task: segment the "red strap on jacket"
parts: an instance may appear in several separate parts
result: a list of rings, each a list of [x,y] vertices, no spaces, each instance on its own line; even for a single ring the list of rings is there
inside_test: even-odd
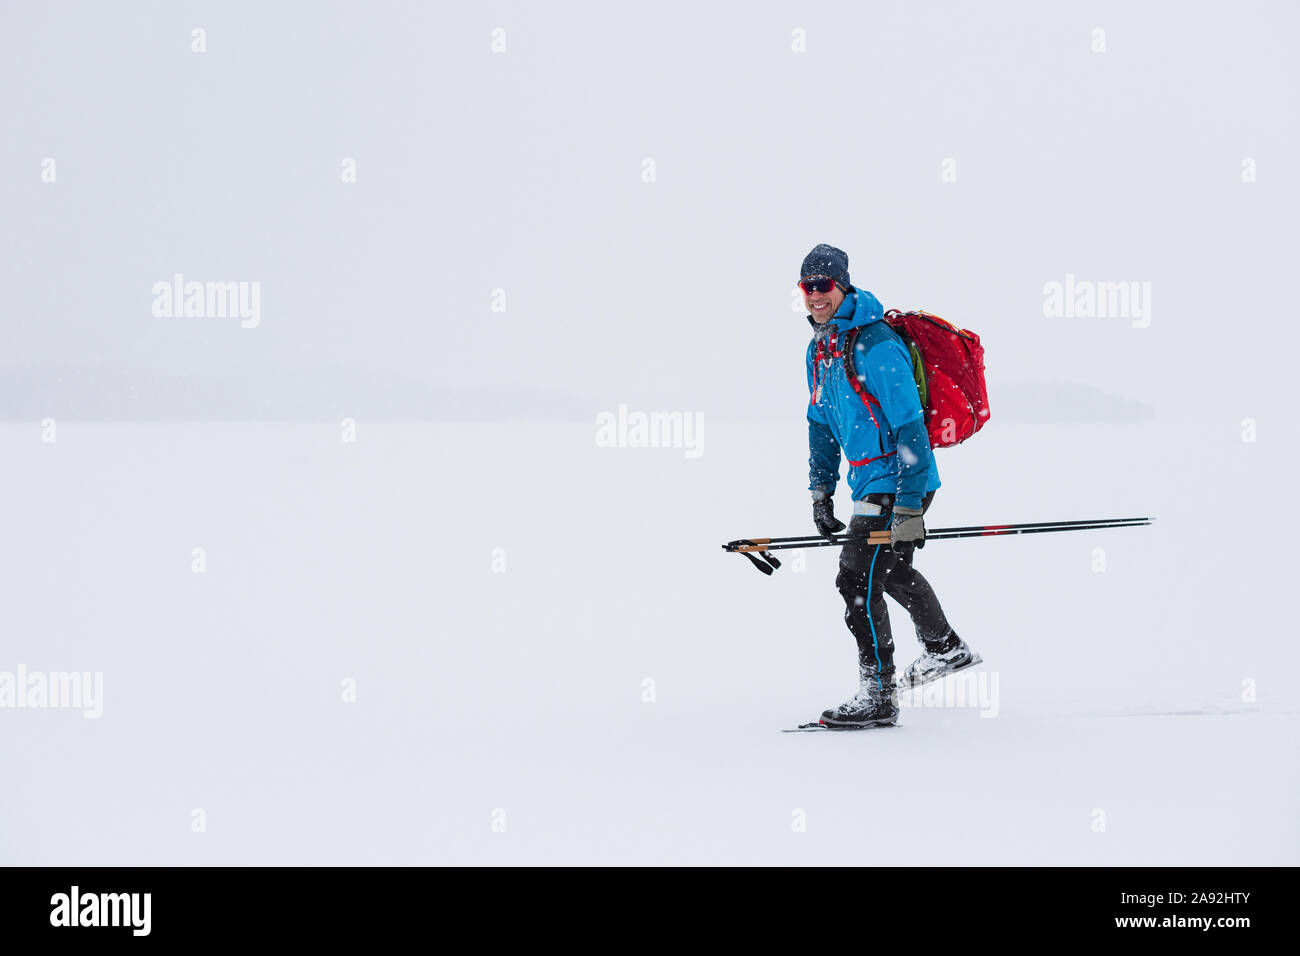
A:
[[[849,464],[853,466],[859,466],[867,464],[873,461],[889,457],[895,453],[895,450],[879,456],[870,457],[855,461],[850,459]]]

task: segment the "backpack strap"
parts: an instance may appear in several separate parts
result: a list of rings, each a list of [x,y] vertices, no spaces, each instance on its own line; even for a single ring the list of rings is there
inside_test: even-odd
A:
[[[904,326],[896,326],[889,326],[899,337],[904,348],[908,353],[912,365],[913,377],[916,383],[922,410],[927,407],[928,388],[923,359],[919,348]]]
[[[876,427],[881,428],[872,408],[880,408],[878,400],[868,392],[857,374],[853,358],[857,339],[862,327],[854,327],[847,332],[842,349],[842,358],[845,374],[849,384],[866,406],[873,423]]]

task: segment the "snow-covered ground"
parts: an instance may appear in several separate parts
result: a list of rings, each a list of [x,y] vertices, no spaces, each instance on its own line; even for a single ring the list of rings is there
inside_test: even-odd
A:
[[[1242,515],[1237,491],[1287,469],[1291,452],[1276,442],[1242,443],[1232,421],[1215,431],[1156,425],[988,428],[965,447],[938,453],[944,484],[929,525],[1156,514],[1152,528],[933,543],[918,556],[959,632],[985,655],[984,706],[906,706],[897,728],[853,734],[780,734],[853,692],[855,645],[842,623],[833,549],[812,550],[768,579],[717,546],[731,537],[809,533],[804,434],[797,408],[788,422],[740,425],[708,419],[698,459],[679,449],[597,448],[594,425],[358,424],[355,443],[342,442],[337,424],[58,425],[57,441],[42,443],[37,425],[2,425],[5,623],[0,670],[103,672],[102,717],[70,709],[0,710],[6,784],[0,791],[0,862],[23,864],[471,863],[1130,864],[1297,864],[1297,663],[1287,502]],[[918,650],[905,618],[893,613],[901,662]]]

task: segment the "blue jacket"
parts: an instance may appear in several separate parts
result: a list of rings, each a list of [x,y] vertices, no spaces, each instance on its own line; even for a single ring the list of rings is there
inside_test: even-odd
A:
[[[857,290],[850,293],[829,322],[830,332],[809,342],[806,357],[807,382],[811,398],[807,413],[809,441],[810,489],[833,494],[838,481],[841,451],[850,463],[847,480],[854,500],[864,500],[869,493],[892,493],[898,506],[920,508],[922,496],[941,487],[908,352],[901,338],[883,321],[883,307],[869,291]],[[853,364],[865,390],[876,402],[869,405],[850,387],[839,352],[848,330],[858,328]]]

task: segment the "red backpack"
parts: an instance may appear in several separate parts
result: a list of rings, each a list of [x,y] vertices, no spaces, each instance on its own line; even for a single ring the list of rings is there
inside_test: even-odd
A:
[[[977,333],[961,329],[941,318],[922,311],[902,312],[891,310],[884,314],[884,320],[902,339],[912,358],[913,368],[932,449],[958,445],[977,432],[990,417],[984,373],[984,351]],[[870,408],[874,401],[866,392],[852,365],[857,328],[846,340],[842,353],[848,382]]]

